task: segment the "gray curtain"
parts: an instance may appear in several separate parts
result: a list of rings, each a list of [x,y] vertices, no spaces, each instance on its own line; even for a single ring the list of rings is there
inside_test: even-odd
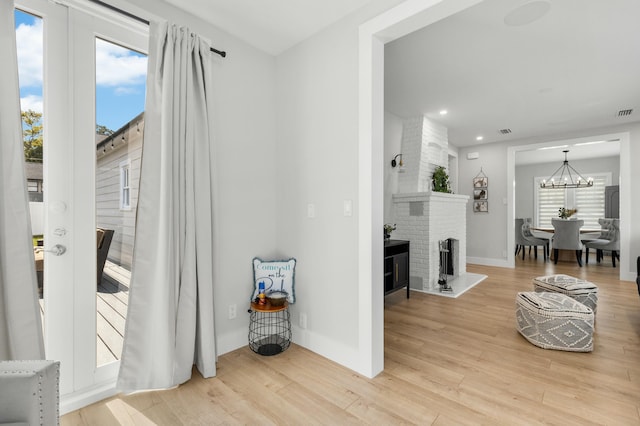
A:
[[[164,23],[151,23],[145,123],[132,276],[124,344],[117,388],[124,391],[169,388],[190,379],[194,362],[204,378],[214,376],[216,358],[213,305],[213,269],[211,134],[210,124],[212,55],[207,44],[187,29]]]
[[[27,360],[44,359],[44,347],[38,297],[31,230],[30,216],[25,176],[21,121],[14,16],[14,2],[10,0],[1,0],[0,5],[0,61],[3,71],[0,81],[0,360]]]

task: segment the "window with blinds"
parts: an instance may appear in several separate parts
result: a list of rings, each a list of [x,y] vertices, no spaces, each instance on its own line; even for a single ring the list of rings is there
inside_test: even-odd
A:
[[[573,189],[540,189],[540,182],[547,177],[538,177],[534,178],[535,209],[535,216],[534,221],[537,227],[552,227],[551,218],[558,218],[558,210],[563,207],[578,210],[575,216],[579,219],[584,220],[584,227],[589,228],[599,228],[598,218],[604,218],[605,208],[605,187],[611,184],[611,173],[588,174],[594,179],[594,183],[592,187]]]

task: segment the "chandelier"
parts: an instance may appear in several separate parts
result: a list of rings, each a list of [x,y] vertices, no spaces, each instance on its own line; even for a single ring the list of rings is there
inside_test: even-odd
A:
[[[540,184],[540,188],[547,189],[554,189],[577,188],[589,187],[593,186],[593,178],[589,177],[587,180],[581,175],[568,163],[567,156],[568,150],[564,150],[565,158],[562,165],[554,172],[548,180],[543,180]]]

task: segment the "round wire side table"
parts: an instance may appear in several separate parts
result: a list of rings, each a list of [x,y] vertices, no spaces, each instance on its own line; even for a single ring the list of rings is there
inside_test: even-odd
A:
[[[251,350],[261,355],[268,356],[279,354],[289,347],[291,340],[291,331],[290,314],[288,308],[288,301],[281,306],[271,306],[267,301],[267,305],[262,305],[252,302],[249,310],[250,318],[249,334],[248,339]]]

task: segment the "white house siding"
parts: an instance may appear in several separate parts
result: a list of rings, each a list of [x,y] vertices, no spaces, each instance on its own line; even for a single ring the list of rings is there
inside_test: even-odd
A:
[[[114,235],[108,254],[109,260],[126,268],[131,268],[135,229],[135,218],[138,195],[142,141],[144,122],[142,115],[140,115],[115,133],[112,138],[105,139],[97,145],[96,186],[96,223],[98,227],[114,230]],[[120,165],[128,160],[130,164],[130,209],[124,210],[120,208]]]

